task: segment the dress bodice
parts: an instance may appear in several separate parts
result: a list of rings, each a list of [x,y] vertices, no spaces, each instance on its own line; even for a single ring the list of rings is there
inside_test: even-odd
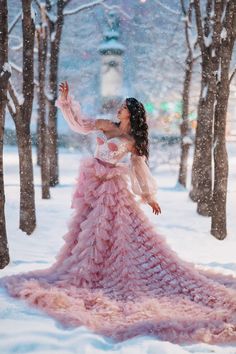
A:
[[[127,142],[123,137],[119,137],[107,138],[107,137],[103,131],[99,130],[96,135],[96,151],[95,149],[94,157],[98,158],[101,160],[111,163],[115,164],[121,160],[129,151],[128,152]]]
[[[130,152],[129,144],[129,140],[122,136],[110,138],[107,138],[105,134],[102,130],[97,130],[96,125],[96,120],[85,116],[81,110],[79,102],[74,100],[71,96],[65,97],[60,96],[56,101],[55,105],[60,108],[66,121],[67,121],[71,129],[76,132],[83,134],[88,134],[92,132],[96,132],[96,137],[97,143],[94,157],[104,161],[115,165],[124,157]],[[142,201],[150,203],[155,201],[155,194],[157,190],[157,184],[155,179],[152,175],[150,170],[146,162],[146,156],[141,154],[141,156],[131,153],[129,162],[128,164],[132,190],[135,194],[140,196]]]

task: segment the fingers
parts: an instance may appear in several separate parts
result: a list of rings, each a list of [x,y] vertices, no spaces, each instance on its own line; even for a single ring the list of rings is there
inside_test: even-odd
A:
[[[66,93],[65,92],[65,88],[64,83],[61,83],[59,86],[59,92],[62,94]]]
[[[69,90],[69,86],[67,81],[60,83],[59,86],[59,91],[63,93],[67,94]]]
[[[153,205],[153,213],[157,214],[157,215],[161,213],[161,209],[159,205],[157,204],[156,203],[154,207]]]

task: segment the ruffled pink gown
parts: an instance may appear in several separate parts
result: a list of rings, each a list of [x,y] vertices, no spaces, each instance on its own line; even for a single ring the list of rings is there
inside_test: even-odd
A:
[[[135,195],[140,195],[142,203],[154,200],[157,187],[156,182],[145,162],[145,158],[131,155],[130,163],[121,162],[122,158],[128,153],[127,142],[124,137],[107,138],[103,132],[95,129],[95,122],[83,116],[78,103],[69,98],[66,102],[58,99],[57,104],[61,109],[66,120],[73,130],[86,134],[94,131],[97,135],[97,144],[94,156],[82,158],[72,201],[73,215],[70,221],[68,231],[64,237],[64,244],[56,257],[55,263],[47,270],[37,270],[1,278],[1,284],[6,287],[10,295],[26,300],[29,304],[45,311],[65,325],[74,326],[85,325],[93,331],[120,341],[139,335],[152,335],[159,339],[180,343],[206,342],[211,343],[236,343],[236,279],[231,276],[225,276],[208,271],[200,271],[195,268],[194,264],[181,260],[173,250],[169,248],[164,238],[159,235],[136,201]]]

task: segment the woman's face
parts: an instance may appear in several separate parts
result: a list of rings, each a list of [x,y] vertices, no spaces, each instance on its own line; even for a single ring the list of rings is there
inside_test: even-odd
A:
[[[118,111],[118,115],[117,113],[119,119],[121,120],[119,121],[126,121],[130,119],[130,113],[126,104],[126,101],[124,101],[124,102],[120,107]]]

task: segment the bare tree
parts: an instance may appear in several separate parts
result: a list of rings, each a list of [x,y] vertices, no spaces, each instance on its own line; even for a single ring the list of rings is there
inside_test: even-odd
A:
[[[41,11],[41,25],[37,27],[37,31],[36,32],[37,36],[38,52],[38,79],[39,83],[38,92],[38,120],[37,125],[38,129],[37,133],[38,139],[38,150],[37,148],[38,161],[40,161],[41,174],[42,192],[42,199],[50,199],[49,169],[48,142],[48,133],[46,121],[46,108],[45,85],[47,55],[48,31],[46,18],[45,11],[45,5],[40,3]]]
[[[53,16],[48,16],[49,27],[50,45],[49,83],[50,89],[49,114],[48,120],[48,124],[49,140],[48,139],[49,147],[50,171],[50,186],[56,186],[59,182],[59,177],[58,154],[58,146],[57,142],[58,138],[57,125],[57,107],[55,106],[55,102],[57,97],[58,77],[58,72],[59,54],[62,31],[64,20],[63,10],[67,2],[63,0],[57,0],[57,15],[55,21]],[[52,9],[51,0],[46,1],[47,7],[48,12]]]
[[[22,0],[22,11],[23,15],[22,21],[23,43],[23,100],[20,99],[15,90],[10,80],[8,88],[11,99],[8,103],[8,108],[13,118],[16,128],[16,132],[19,154],[20,176],[20,229],[29,235],[33,232],[36,226],[35,199],[33,175],[32,153],[32,149],[30,129],[30,125],[34,92],[34,71],[33,62],[34,43],[35,27],[31,4],[31,0]]]
[[[212,192],[212,154],[213,126],[214,106],[216,91],[216,73],[218,69],[219,61],[220,35],[222,27],[221,22],[222,9],[221,4],[218,0],[206,0],[206,14],[203,21],[199,0],[194,0],[195,15],[198,34],[198,42],[201,52],[202,63],[201,84],[201,90],[198,108],[198,116],[195,143],[194,157],[192,169],[192,184],[190,194],[191,199],[198,202],[197,210],[199,214],[206,216],[211,216]]]
[[[191,140],[189,136],[190,129],[188,116],[189,114],[189,101],[190,87],[191,83],[194,60],[193,51],[194,53],[194,45],[191,41],[192,14],[193,2],[189,2],[188,9],[187,11],[183,0],[180,0],[181,2],[182,11],[184,16],[185,31],[185,35],[187,47],[187,55],[185,61],[185,75],[184,80],[182,97],[183,101],[182,116],[182,122],[180,126],[181,138],[181,152],[179,169],[178,182],[181,185],[186,188],[187,176],[187,168],[189,149],[191,144]]]
[[[0,65],[0,268],[3,268],[10,262],[9,255],[5,218],[5,198],[4,187],[3,164],[3,141],[4,137],[5,115],[5,111],[7,100],[7,88],[8,82],[10,75],[10,69],[8,64],[8,13],[7,0],[0,0]]]
[[[229,73],[232,54],[236,37],[236,2],[233,0],[229,0],[224,9],[222,22],[223,26],[221,34],[221,46],[219,55],[220,57],[220,66],[217,89],[214,125],[214,184],[212,210],[212,215],[211,234],[219,239],[223,239],[227,236],[226,217],[226,202],[227,192],[228,170],[228,160],[225,137],[226,131],[226,121],[231,79]]]

